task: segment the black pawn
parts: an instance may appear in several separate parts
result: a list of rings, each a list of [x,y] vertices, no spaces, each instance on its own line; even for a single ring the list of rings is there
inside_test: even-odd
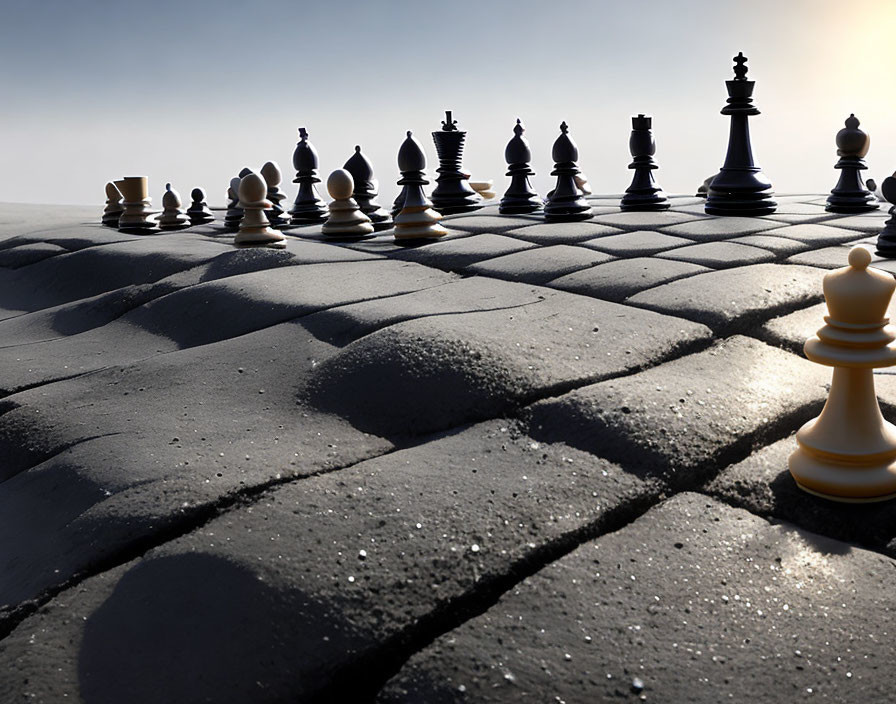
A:
[[[525,128],[518,118],[513,129],[514,136],[507,144],[504,154],[508,167],[507,176],[511,177],[511,182],[499,205],[499,214],[513,214],[532,213],[541,210],[542,203],[536,192],[532,188],[529,179],[534,173],[530,166],[531,152],[528,141],[523,135]]]
[[[896,175],[885,178],[881,185],[881,194],[892,206],[889,211],[890,217],[885,223],[884,228],[879,235],[876,244],[877,254],[884,257],[896,259]]]
[[[845,127],[839,131],[836,137],[837,153],[840,158],[835,166],[840,172],[839,180],[826,202],[826,211],[837,213],[855,213],[866,212],[878,209],[879,203],[876,197],[866,188],[861,176],[861,171],[866,169],[864,158],[870,146],[870,137],[859,128],[860,121],[852,114],[845,120]]]
[[[371,163],[361,151],[361,146],[355,146],[355,152],[345,163],[343,168],[351,174],[354,181],[354,188],[353,197],[358,204],[361,210],[372,221],[375,231],[381,231],[392,227],[392,216],[377,203],[375,199],[378,193],[378,182],[375,178]],[[402,198],[402,207],[404,203]]]
[[[214,217],[205,200],[207,196],[203,188],[194,188],[191,192],[191,204],[187,210],[186,213],[190,220],[191,225],[201,225],[213,221]]]
[[[774,213],[777,205],[772,199],[771,183],[754,162],[749,132],[748,117],[761,113],[751,102],[755,82],[746,80],[746,58],[740,53],[733,59],[735,78],[726,82],[729,98],[720,113],[731,117],[727,155],[724,165],[709,186],[705,207],[705,213],[719,215],[758,216]]]
[[[568,134],[568,127],[564,120],[560,126],[561,134],[554,142],[552,150],[552,158],[555,163],[554,169],[550,174],[557,177],[555,188],[550,192],[544,208],[545,220],[551,222],[585,220],[592,216],[592,208],[582,196],[582,193],[576,185],[575,178],[580,172],[577,166],[578,154],[577,147]]]
[[[663,190],[655,184],[652,171],[659,168],[652,156],[656,153],[655,141],[651,130],[653,117],[640,114],[632,117],[632,130],[629,142],[629,147],[633,160],[628,169],[634,169],[633,180],[620,202],[621,210],[632,211],[656,211],[668,209],[670,204]]]
[[[464,172],[462,166],[462,155],[466,133],[458,130],[451,111],[446,111],[446,121],[442,122],[442,130],[432,133],[440,164],[437,170],[436,186],[431,195],[433,207],[443,215],[473,211],[482,207],[482,197],[469,186],[469,175]]]
[[[224,219],[224,225],[227,230],[235,232],[239,230],[239,225],[244,215],[244,211],[239,202],[239,198],[238,194],[239,184],[242,178],[252,172],[248,167],[244,167],[235,178],[231,179],[227,194],[229,200]]]
[[[291,225],[298,225],[320,223],[327,219],[328,211],[318,193],[314,184],[322,182],[316,175],[318,167],[318,154],[312,144],[307,141],[308,133],[304,127],[299,127],[300,138],[293,155],[293,164],[296,171],[296,178],[292,181],[299,184],[299,189],[293,206],[289,211]]]

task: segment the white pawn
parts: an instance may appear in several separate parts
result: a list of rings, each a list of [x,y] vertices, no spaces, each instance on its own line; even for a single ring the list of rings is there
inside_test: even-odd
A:
[[[354,191],[354,179],[346,169],[337,169],[331,173],[327,181],[327,189],[330,196],[334,199],[329,205],[329,217],[322,227],[323,234],[332,236],[349,237],[362,237],[374,233],[374,227],[370,218],[362,212],[359,205],[352,196]]]
[[[276,230],[272,229],[264,211],[272,206],[271,202],[266,199],[267,185],[264,179],[258,174],[250,172],[240,180],[238,189],[239,207],[243,209],[243,216],[239,224],[239,230],[233,243],[237,245],[261,245],[276,248],[285,248],[286,244],[284,236]]]
[[[190,222],[184,211],[179,193],[175,190],[171,188],[171,184],[167,182],[165,192],[162,198],[163,212],[157,219],[157,223],[160,229],[165,230],[179,230],[190,226]]]
[[[279,187],[282,181],[282,173],[277,162],[269,161],[262,166],[260,172],[267,185],[267,199],[272,202],[272,208],[267,213],[268,218],[272,226],[279,228],[281,226],[287,224],[287,220],[282,217],[284,209],[281,205],[282,201],[286,199],[286,195],[280,191]]]
[[[121,215],[124,209],[121,203],[122,197],[121,193],[113,182],[108,182],[105,187],[105,192],[107,198],[102,218],[102,224],[112,227],[117,227]]]

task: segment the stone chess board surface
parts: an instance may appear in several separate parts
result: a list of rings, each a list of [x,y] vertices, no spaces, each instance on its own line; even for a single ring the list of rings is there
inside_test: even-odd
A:
[[[826,213],[823,195],[783,195],[776,213],[761,218],[707,217],[700,198],[674,197],[668,212],[620,212],[618,197],[589,197],[596,214],[584,222],[547,224],[538,216],[501,216],[494,206],[442,220],[451,236],[420,246],[397,246],[389,231],[359,242],[329,243],[317,227],[287,228],[287,249],[237,248],[218,222],[168,234],[128,235],[100,226],[95,209],[0,204],[0,699],[54,702],[396,702],[769,701],[886,701],[891,694],[896,638],[896,516],[892,504],[836,504],[799,491],[786,469],[797,428],[821,411],[831,372],[801,356],[802,343],[824,323],[824,271],[845,265],[850,246],[874,243],[887,212],[848,216]],[[896,375],[874,374],[884,416],[896,415]],[[896,263],[876,257],[873,265],[896,274]]]

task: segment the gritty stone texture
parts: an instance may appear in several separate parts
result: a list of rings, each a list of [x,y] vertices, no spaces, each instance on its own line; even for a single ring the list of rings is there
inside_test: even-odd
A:
[[[637,700],[643,690],[645,701],[712,703],[723,701],[797,701],[818,696],[835,702],[887,701],[892,687],[885,675],[896,652],[893,639],[882,636],[893,628],[893,610],[882,599],[896,567],[894,560],[784,524],[778,525],[695,494],[685,494],[666,501],[620,531],[584,545],[516,587],[482,615],[442,637],[410,660],[381,693],[377,704],[549,701],[584,702]]]
[[[847,265],[848,254],[851,247],[842,245],[819,249],[815,249],[792,256],[787,259],[785,263],[799,264],[824,268],[829,269],[839,268]],[[878,259],[878,263],[872,263],[873,266],[880,266],[880,257],[872,257]],[[873,252],[873,247],[869,245],[862,245],[868,249]]]
[[[449,228],[473,232],[497,233],[542,223],[541,215],[505,215],[491,214],[487,215],[479,214],[471,214],[467,215],[443,217],[443,224]]]
[[[542,245],[567,244],[582,242],[596,237],[620,234],[620,229],[597,224],[593,222],[567,222],[565,223],[544,223],[511,230],[505,233],[509,236],[526,241]]]
[[[888,217],[887,210],[882,209],[876,212],[854,216],[839,217],[830,224],[840,228],[852,229],[864,233],[880,234]]]
[[[622,301],[640,291],[674,280],[708,271],[706,267],[691,263],[643,257],[616,260],[557,278],[548,284],[552,287],[590,296],[615,301]]]
[[[797,224],[779,228],[773,231],[773,235],[796,240],[810,244],[814,247],[849,242],[859,239],[862,235],[856,231],[827,224]]]
[[[393,256],[394,258],[411,261],[446,270],[456,271],[477,262],[536,247],[535,244],[504,236],[492,234],[480,234],[474,237],[457,238],[434,242],[397,252]]]
[[[743,244],[761,248],[772,252],[778,255],[790,255],[810,249],[811,245],[801,242],[771,235],[764,235],[760,234],[734,238],[726,241],[735,244]]]
[[[702,219],[664,227],[663,232],[674,235],[702,241],[710,241],[727,238],[731,236],[750,234],[782,227],[780,223],[759,218],[733,217],[715,217]]]
[[[725,268],[774,260],[775,256],[766,250],[751,246],[726,242],[705,242],[661,253],[661,258],[683,261],[713,268]]]
[[[14,269],[31,264],[56,255],[68,252],[64,247],[48,242],[40,242],[32,244],[24,244],[17,246],[0,249],[0,267]]]
[[[597,215],[591,221],[607,225],[638,230],[648,228],[664,227],[697,219],[696,216],[684,213],[666,211],[656,212],[631,211],[614,214]]]
[[[758,336],[771,344],[787,348],[802,355],[803,344],[811,337],[825,324],[824,319],[828,314],[827,305],[823,302],[816,305],[801,309],[787,315],[772,319],[763,324],[759,329]]]
[[[634,295],[629,301],[633,304],[674,315],[679,315],[708,325],[720,333],[731,330],[744,330],[776,315],[817,302],[822,298],[821,280],[815,268],[802,266],[782,266],[774,264],[757,264],[724,271],[704,273],[660,286]]]
[[[644,256],[674,248],[691,244],[691,240],[664,234],[648,230],[638,230],[617,235],[611,235],[599,237],[580,243],[580,245],[608,253],[617,256]]]
[[[612,259],[610,255],[586,248],[567,245],[554,245],[514,253],[473,264],[466,268],[466,272],[534,284],[542,284],[570,272],[587,268]]]
[[[689,484],[696,476],[713,474],[721,464],[784,427],[807,419],[820,408],[830,371],[790,353],[766,345],[751,338],[737,336],[721,341],[704,351],[628,376],[596,383],[531,406],[530,433],[539,440],[561,437],[568,443],[620,463],[627,470],[644,475],[665,475],[678,484]]]

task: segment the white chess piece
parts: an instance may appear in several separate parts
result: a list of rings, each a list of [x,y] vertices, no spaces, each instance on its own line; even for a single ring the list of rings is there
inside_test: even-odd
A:
[[[374,227],[369,217],[361,211],[360,207],[352,196],[354,189],[354,181],[350,173],[344,169],[337,169],[330,174],[327,181],[327,189],[330,196],[334,199],[329,205],[329,217],[322,227],[323,234],[330,236],[353,237],[362,237],[374,233]]]
[[[267,185],[265,181],[259,174],[249,173],[241,179],[238,187],[239,205],[243,210],[243,216],[239,224],[239,230],[233,243],[240,246],[251,245],[259,245],[277,248],[285,248],[286,244],[285,237],[277,231],[271,228],[264,211],[272,206],[271,202],[266,199]]]
[[[190,226],[190,222],[183,209],[181,199],[179,194],[176,190],[172,189],[171,184],[167,182],[166,187],[166,191],[162,198],[163,213],[156,219],[160,229],[165,230],[179,230]]]

